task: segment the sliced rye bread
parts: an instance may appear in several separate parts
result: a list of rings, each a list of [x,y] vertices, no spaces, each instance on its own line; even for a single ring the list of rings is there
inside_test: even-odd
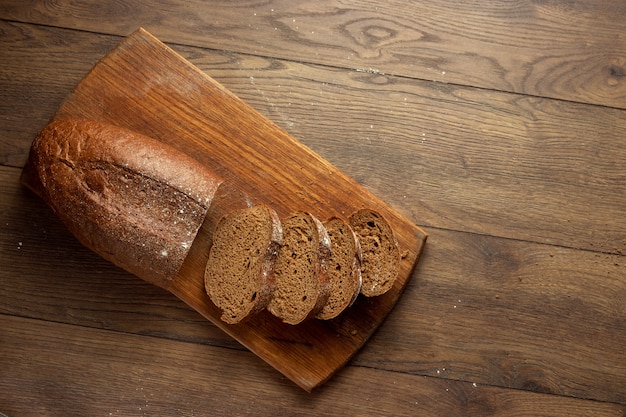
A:
[[[282,240],[282,233],[280,221],[275,211],[261,204],[253,207],[236,210],[221,219],[215,230],[205,273],[205,288],[212,302],[222,310],[221,320],[229,324],[235,324],[244,320],[267,307],[275,290],[273,268]]]
[[[268,308],[271,313],[286,323],[294,325],[317,315],[328,299],[330,294],[330,286],[327,268],[327,262],[330,256],[330,238],[323,225],[319,220],[309,213],[300,212],[292,215],[282,221],[284,239],[275,264],[274,274],[277,286]]]
[[[358,238],[348,223],[341,218],[335,217],[324,223],[331,241],[331,256],[328,263],[328,270],[331,287],[330,297],[316,318],[326,320],[336,317],[347,308],[353,304],[360,292],[362,282],[361,271],[361,250]]]
[[[382,295],[392,287],[399,273],[400,259],[400,253],[397,241],[391,227],[381,214],[369,209],[362,209],[352,214],[349,219],[350,224],[360,241],[362,252],[362,263],[361,268],[363,284],[360,292],[367,297]]]

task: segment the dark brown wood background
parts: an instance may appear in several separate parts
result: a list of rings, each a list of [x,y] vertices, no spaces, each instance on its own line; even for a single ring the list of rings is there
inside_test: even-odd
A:
[[[414,1],[127,1],[123,2],[4,0],[0,6],[0,412],[10,416],[73,415],[304,415],[311,414],[624,416],[626,412],[626,5],[622,0]],[[75,85],[99,59],[140,25],[429,233],[425,252],[401,299],[385,323],[347,367],[311,395],[304,392],[171,295],[113,267],[79,245],[43,203],[17,183],[30,143]]]

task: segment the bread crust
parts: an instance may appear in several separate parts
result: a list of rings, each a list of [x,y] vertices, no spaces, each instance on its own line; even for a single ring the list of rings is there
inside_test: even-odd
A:
[[[277,277],[277,289],[274,297],[268,306],[268,310],[287,324],[296,325],[308,319],[314,318],[321,310],[327,302],[330,295],[331,287],[328,271],[328,262],[330,258],[331,250],[331,245],[330,238],[323,224],[312,214],[305,212],[299,212],[293,214],[283,221],[284,245],[288,245],[288,225],[291,220],[300,217],[305,218],[308,225],[312,226],[311,235],[309,240],[313,242],[314,248],[312,268],[312,278],[316,284],[316,293],[311,295],[315,297],[312,305],[308,300],[305,304],[306,310],[304,308],[297,309],[291,305],[286,308],[281,304],[288,301],[281,298],[277,299],[286,287],[281,288],[281,283],[279,279],[289,279],[289,277]],[[282,252],[282,250],[292,251],[284,246],[279,255],[284,263],[286,259],[290,259],[287,252]],[[289,314],[285,309],[295,309],[299,310],[297,315]],[[281,273],[289,275],[286,270]],[[278,265],[280,261],[275,264]]]
[[[338,308],[332,309],[329,305],[331,299],[336,295],[335,290],[338,290],[333,286],[332,279],[330,283],[331,287],[331,293],[326,305],[322,309],[316,316],[317,319],[328,320],[336,317],[352,305],[356,300],[360,292],[362,284],[361,268],[362,254],[360,243],[358,238],[347,221],[338,217],[332,217],[324,223],[327,233],[330,224],[334,222],[340,222],[348,234],[347,238],[350,240],[352,249],[352,261],[351,268],[348,275],[352,288],[352,292],[349,299],[343,299],[344,302]],[[329,264],[328,275],[331,280],[331,273],[332,265]],[[332,250],[336,249],[331,237]],[[335,254],[331,253],[331,259]]]
[[[274,266],[282,241],[282,228],[280,220],[276,212],[271,208],[265,205],[259,205],[249,208],[236,210],[225,216],[218,223],[205,272],[204,282],[206,291],[213,303],[222,310],[221,320],[229,324],[236,324],[247,320],[266,308],[272,298],[276,286],[274,276]],[[238,259],[231,251],[241,249],[243,254],[247,255],[249,263],[252,250],[256,245],[250,242],[255,241],[255,236],[245,235],[239,235],[233,241],[228,234],[234,231],[225,229],[238,221],[237,216],[245,215],[246,211],[263,209],[269,220],[269,230],[265,229],[260,240],[265,247],[259,258],[249,265],[245,271],[237,270],[236,281],[227,279],[229,268],[239,268]],[[247,242],[243,248],[232,248],[233,244],[238,245],[243,239]],[[254,278],[253,282],[247,278],[251,272]],[[249,291],[254,291],[254,298],[250,299]],[[225,269],[224,262],[230,267]],[[214,251],[219,247],[218,254]],[[235,291],[232,286],[237,286]]]
[[[270,215],[272,222],[272,232],[269,244],[263,256],[263,261],[261,271],[262,279],[265,283],[262,293],[259,296],[259,301],[251,312],[251,315],[256,314],[267,307],[271,300],[276,288],[276,281],[274,275],[274,265],[283,241],[283,235],[282,224],[276,211],[269,207],[266,207]]]
[[[153,284],[166,288],[178,272],[201,225],[217,188],[222,181],[220,177],[189,156],[159,141],[123,128],[86,119],[70,118],[52,121],[35,137],[21,181],[46,201],[66,226],[83,244],[109,261]]]
[[[318,258],[319,262],[317,266],[317,273],[319,289],[319,293],[317,301],[307,318],[307,319],[315,317],[322,309],[326,304],[330,296],[331,288],[330,278],[328,272],[329,263],[332,247],[330,237],[322,222],[315,216],[309,213],[306,213],[310,216],[314,223],[318,234]]]

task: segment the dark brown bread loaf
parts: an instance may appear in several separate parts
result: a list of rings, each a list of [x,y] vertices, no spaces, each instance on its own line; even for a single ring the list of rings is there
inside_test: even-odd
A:
[[[214,233],[205,274],[205,288],[210,298],[216,306],[222,310],[221,320],[230,324],[239,323],[267,307],[275,290],[275,283],[273,275],[274,264],[282,241],[282,231],[280,221],[276,213],[268,207],[259,205],[235,211],[220,220]]]
[[[330,239],[322,223],[310,213],[296,213],[282,221],[283,229],[283,245],[280,250],[275,265],[275,276],[277,287],[272,300],[267,309],[284,322],[290,324],[297,324],[316,315],[326,303],[330,294],[330,287],[327,269],[327,262],[330,256]]]
[[[400,254],[397,241],[390,225],[379,213],[364,208],[352,214],[349,220],[351,226],[359,238],[362,251],[362,284],[361,293],[366,296],[377,296],[385,293],[392,287],[399,273],[400,259]]]
[[[350,216],[349,225],[336,218],[328,222],[335,246],[331,260],[331,239],[325,227],[310,213],[296,213],[283,221],[284,244],[280,247],[280,223],[274,211],[264,206],[245,207],[251,204],[247,196],[225,185],[217,175],[189,156],[156,140],[120,127],[84,119],[61,119],[50,123],[35,137],[21,181],[46,201],[72,233],[85,245],[106,259],[149,282],[167,289],[181,267],[206,216],[210,214],[212,248],[207,266],[206,287],[211,298],[223,311],[223,320],[228,323],[239,322],[265,307],[286,323],[296,324],[313,317],[328,319],[336,316],[353,302],[358,292],[358,246],[362,249],[361,273],[362,279],[361,293],[367,296],[381,295],[391,288],[398,274],[400,257],[396,239],[390,226],[380,214],[370,210],[361,210]],[[220,202],[211,206],[215,195]]]
[[[85,245],[106,259],[149,282],[166,288],[180,268],[202,223],[213,196],[221,181],[215,174],[192,158],[156,140],[116,126],[83,119],[62,119],[50,123],[35,137],[21,181],[34,191],[48,203],[72,233]]]
[[[331,243],[331,255],[328,264],[328,270],[331,286],[330,297],[320,313],[316,317],[320,319],[328,320],[336,317],[353,303],[360,292],[362,280],[361,275],[361,248],[358,240],[350,225],[342,219],[335,217],[323,223],[329,235]]]

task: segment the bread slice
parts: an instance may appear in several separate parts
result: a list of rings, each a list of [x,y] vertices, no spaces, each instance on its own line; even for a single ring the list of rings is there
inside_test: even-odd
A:
[[[205,271],[205,288],[212,302],[222,310],[221,320],[229,324],[236,324],[248,318],[267,307],[275,288],[273,273],[273,268],[282,240],[282,233],[280,221],[275,211],[263,205],[259,205],[234,211],[220,220],[215,230],[207,264]]]
[[[35,137],[20,181],[44,199],[70,231],[86,246],[106,259],[153,284],[167,288],[176,276],[204,219],[217,188],[222,181],[217,175],[191,157],[157,140],[117,126],[80,118],[69,118],[52,121]]]
[[[310,213],[300,212],[282,220],[284,240],[275,264],[275,277],[277,287],[272,300],[268,307],[269,311],[286,323],[294,325],[300,323],[306,319],[314,317],[326,303],[330,294],[330,285],[328,277],[327,264],[330,254],[330,238],[321,222]]]
[[[335,318],[355,301],[360,291],[362,282],[361,271],[361,249],[358,239],[349,224],[341,218],[335,217],[324,223],[331,241],[331,255],[328,270],[331,287],[330,297],[321,311],[315,318],[326,320]]]
[[[363,281],[361,290],[362,294],[369,297],[384,294],[392,287],[399,273],[400,259],[400,254],[396,238],[390,225],[379,213],[368,209],[362,209],[352,214],[349,220],[351,226],[359,238],[363,255],[361,268]]]

